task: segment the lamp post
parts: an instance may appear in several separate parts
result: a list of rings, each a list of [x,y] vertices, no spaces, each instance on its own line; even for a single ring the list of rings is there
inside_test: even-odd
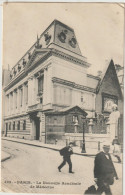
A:
[[[86,153],[85,144],[85,124],[84,119],[83,121],[83,142],[82,149],[81,153]],[[83,119],[85,118],[81,118]]]

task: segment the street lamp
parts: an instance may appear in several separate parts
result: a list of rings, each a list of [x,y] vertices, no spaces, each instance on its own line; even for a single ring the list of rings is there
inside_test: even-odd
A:
[[[82,149],[81,153],[86,153],[85,144],[85,124],[84,119],[83,121],[83,140]],[[85,118],[81,118],[83,119]]]

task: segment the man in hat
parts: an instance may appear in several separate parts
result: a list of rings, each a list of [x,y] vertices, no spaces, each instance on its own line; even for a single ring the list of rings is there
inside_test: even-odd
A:
[[[67,162],[69,166],[69,173],[75,173],[73,172],[72,171],[72,164],[70,156],[73,154],[73,149],[72,148],[73,144],[71,141],[68,146],[65,147],[60,150],[60,155],[63,156],[63,161],[58,168],[59,172],[61,172],[61,169],[66,163]]]
[[[109,152],[110,148],[110,144],[108,143],[104,143],[103,146],[103,151],[97,154],[95,158],[94,167],[94,177],[98,187],[97,192],[97,194],[102,194],[104,191],[106,195],[110,195],[112,194],[110,189],[110,185],[113,185],[114,181],[114,176],[117,180],[118,178],[118,177],[114,166],[110,155]]]

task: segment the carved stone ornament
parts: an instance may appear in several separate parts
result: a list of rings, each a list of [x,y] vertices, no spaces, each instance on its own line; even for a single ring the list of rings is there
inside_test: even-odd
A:
[[[23,57],[23,63],[22,61],[23,67],[25,67],[26,63],[26,61]]]
[[[42,46],[39,41],[41,40],[38,38],[38,35],[37,37],[37,43],[36,41],[35,48],[37,49],[41,49],[42,47]]]
[[[12,79],[13,74],[11,72],[10,75],[10,79]]]
[[[31,57],[31,53],[29,51],[28,56],[29,61]]]
[[[76,39],[74,37],[70,39],[69,42],[70,46],[74,48],[76,47],[76,43],[77,43]]]
[[[62,31],[59,35],[58,33],[58,36],[59,40],[63,43],[65,43],[66,37],[66,33]]]
[[[36,44],[35,47],[37,49],[41,49],[42,47],[42,45],[40,44]]]
[[[51,39],[51,34],[50,36],[48,32],[44,34],[45,39],[46,43],[46,45],[48,45]]]
[[[19,63],[18,65],[18,71],[22,70],[21,69],[21,65]]]
[[[13,72],[15,76],[17,72],[15,67]]]

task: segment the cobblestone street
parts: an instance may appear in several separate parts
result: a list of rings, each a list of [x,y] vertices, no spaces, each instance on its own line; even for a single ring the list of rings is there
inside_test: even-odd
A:
[[[2,163],[2,191],[6,192],[35,193],[53,193],[81,194],[91,185],[92,185],[94,180],[93,175],[94,157],[88,157],[76,155],[72,155],[73,170],[76,174],[68,174],[68,164],[63,168],[61,174],[56,167],[61,163],[62,159],[58,151],[55,151],[48,149],[25,145],[4,140],[2,143],[2,151],[4,151],[11,155],[11,158],[3,162]],[[114,163],[120,180],[116,180],[113,186],[111,186],[113,195],[122,195],[122,164]]]

